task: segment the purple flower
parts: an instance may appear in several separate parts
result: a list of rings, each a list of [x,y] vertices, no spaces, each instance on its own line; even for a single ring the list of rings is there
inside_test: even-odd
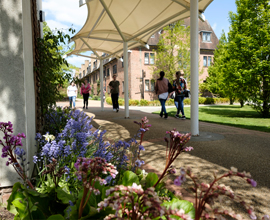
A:
[[[140,150],[145,151],[145,148],[141,145],[139,145],[139,150],[142,151]]]
[[[254,187],[258,186],[257,185],[257,182],[255,180],[251,179],[247,179],[247,182],[253,186]]]

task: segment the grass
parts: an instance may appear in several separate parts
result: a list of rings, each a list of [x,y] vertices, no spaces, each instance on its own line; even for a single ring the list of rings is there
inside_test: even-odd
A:
[[[263,131],[266,132],[270,132],[270,118],[261,118],[258,112],[257,112],[249,106],[245,106],[242,108],[239,106],[224,105],[218,106],[215,105],[211,106],[199,106],[199,121],[209,122],[214,123],[221,124],[238,127],[253,130]],[[186,118],[190,119],[190,107],[185,107],[184,109]],[[173,117],[176,113],[176,108],[171,108],[167,110],[169,115]],[[159,114],[159,112],[154,112],[155,114]]]

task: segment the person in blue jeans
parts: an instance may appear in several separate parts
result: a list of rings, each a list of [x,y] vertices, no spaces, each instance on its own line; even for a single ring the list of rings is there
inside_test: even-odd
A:
[[[175,98],[178,103],[177,110],[177,114],[174,116],[177,118],[186,119],[185,115],[184,114],[184,105],[183,101],[185,96],[184,90],[185,91],[187,87],[186,86],[186,81],[183,77],[184,74],[179,71],[177,71],[176,74],[176,78],[173,82],[173,88],[176,94],[176,98]],[[181,111],[182,115],[180,118],[179,114]]]
[[[70,86],[68,86],[67,91],[67,96],[69,97],[70,107],[72,107],[72,102],[73,104],[74,109],[75,107],[75,103],[77,95],[77,92],[78,90],[74,82],[71,82]]]
[[[168,88],[169,80],[163,76],[165,75],[164,71],[161,71],[160,74],[160,78],[157,79],[155,86],[155,90],[161,104],[161,108],[160,117],[162,118],[164,114],[164,118],[167,119],[168,117],[168,112],[167,114],[165,104],[168,97]]]

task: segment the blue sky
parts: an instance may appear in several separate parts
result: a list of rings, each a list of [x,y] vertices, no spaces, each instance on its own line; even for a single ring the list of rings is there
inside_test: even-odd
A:
[[[79,0],[42,0],[43,6],[43,10],[45,11],[46,21],[51,29],[67,29],[73,27],[78,32],[84,24],[87,16],[87,8],[84,6],[79,8]],[[229,30],[229,11],[236,12],[235,0],[214,0],[207,8],[204,14],[206,18],[212,27],[216,34],[219,39],[223,30],[227,33]],[[80,67],[82,63],[84,63],[85,58],[76,56],[72,56],[67,58],[68,62],[78,67]]]

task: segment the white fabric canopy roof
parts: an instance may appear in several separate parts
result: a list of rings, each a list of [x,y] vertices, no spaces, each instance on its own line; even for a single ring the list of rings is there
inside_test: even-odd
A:
[[[139,46],[146,45],[147,41],[152,35],[163,27],[171,23],[185,18],[190,16],[190,0],[87,0],[86,3],[88,10],[88,16],[85,24],[83,27],[72,39],[75,43],[75,49],[68,55],[80,55],[81,52],[92,51],[99,57],[95,52],[97,51],[102,52],[119,57],[123,52],[123,42],[128,42],[128,49],[129,49]],[[199,0],[198,9],[201,14],[213,0]]]

